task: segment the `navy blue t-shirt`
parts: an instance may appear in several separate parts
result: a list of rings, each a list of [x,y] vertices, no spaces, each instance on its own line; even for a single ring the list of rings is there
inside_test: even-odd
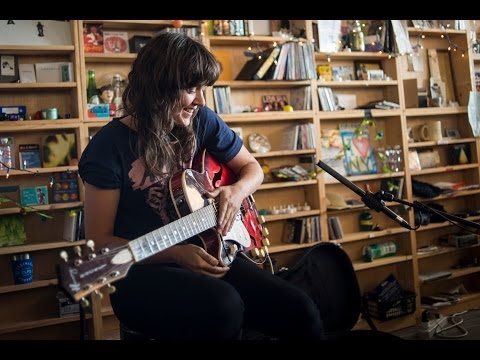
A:
[[[100,188],[109,189],[120,189],[121,191],[114,228],[114,235],[131,240],[137,238],[166,224],[172,220],[168,214],[166,207],[169,202],[168,179],[158,179],[146,173],[143,163],[135,154],[137,133],[117,119],[113,120],[97,132],[85,149],[79,163],[79,173],[83,181]],[[194,125],[197,136],[196,154],[206,150],[221,163],[227,163],[237,155],[242,146],[242,141],[224,122],[217,114],[207,107],[201,107],[194,120]],[[182,170],[179,163],[178,171]]]

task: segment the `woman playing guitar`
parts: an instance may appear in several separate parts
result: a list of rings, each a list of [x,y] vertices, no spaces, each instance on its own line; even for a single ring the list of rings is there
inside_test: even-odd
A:
[[[263,181],[262,169],[237,136],[216,113],[205,106],[204,90],[218,79],[221,68],[214,56],[200,43],[184,35],[162,32],[149,41],[140,51],[132,66],[123,98],[125,117],[113,119],[94,136],[83,153],[79,166],[79,173],[85,185],[85,216],[86,238],[95,240],[98,247],[123,247],[128,243],[136,261],[124,278],[116,282],[116,292],[111,295],[112,308],[119,320],[130,329],[158,339],[234,339],[239,337],[243,328],[248,327],[280,339],[308,338],[317,339],[323,336],[321,318],[313,302],[305,293],[241,256],[234,256],[236,252],[258,247],[252,227],[245,226],[248,213],[246,200]],[[206,224],[209,214],[203,214],[203,210],[209,210],[211,201],[216,204],[214,221],[209,230],[194,237],[201,242],[188,238],[184,241],[180,234],[197,234],[192,228]],[[227,179],[227,168],[234,174],[234,182]],[[235,244],[237,232],[244,239]],[[196,217],[198,208],[202,214]]]

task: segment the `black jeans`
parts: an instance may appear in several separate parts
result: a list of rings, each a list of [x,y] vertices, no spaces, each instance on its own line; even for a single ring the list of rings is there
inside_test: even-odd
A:
[[[127,277],[116,283],[117,291],[111,295],[112,306],[116,315],[122,323],[132,330],[137,331],[156,339],[238,339],[243,328],[249,328],[279,339],[323,339],[323,327],[319,312],[313,301],[303,291],[280,278],[259,268],[247,259],[238,255],[227,274],[221,279],[205,276],[171,264],[137,264],[132,267]]]

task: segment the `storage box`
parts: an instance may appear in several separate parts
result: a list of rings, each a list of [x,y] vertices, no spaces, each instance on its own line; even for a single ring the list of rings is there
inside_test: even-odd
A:
[[[21,121],[26,120],[26,106],[21,105],[19,106],[0,106],[0,120],[5,121],[3,120],[16,121]]]
[[[58,300],[59,306],[59,315],[60,317],[77,314],[80,312],[79,303],[75,302],[66,295],[63,291],[59,291],[56,296]]]
[[[388,320],[400,317],[415,312],[416,307],[415,300],[416,294],[409,291],[404,291],[403,297],[395,300],[381,302],[375,294],[369,292],[364,295],[364,300],[366,305],[365,310],[372,318],[383,320]]]

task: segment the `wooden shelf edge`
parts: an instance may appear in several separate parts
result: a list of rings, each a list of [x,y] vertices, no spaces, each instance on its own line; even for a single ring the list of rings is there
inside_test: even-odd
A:
[[[43,280],[33,281],[32,283],[26,284],[0,286],[0,294],[3,293],[7,293],[25,290],[33,289],[42,287],[53,286],[58,285],[58,279],[46,279],[48,280]]]
[[[20,245],[5,247],[0,248],[0,255],[5,255],[19,253],[34,251],[38,251],[63,248],[71,247],[79,245],[83,245],[86,244],[86,240],[78,240],[76,241],[69,241],[49,242],[41,243],[26,245]]]
[[[353,266],[355,270],[355,271],[359,271],[388,265],[412,260],[412,256],[410,255],[396,255],[398,256],[393,256],[382,258],[375,259],[371,262],[365,262],[357,261],[353,262]]]
[[[480,305],[480,292],[474,292],[469,294],[463,294],[458,302],[454,304],[434,309],[427,309],[439,314],[448,315],[471,309],[478,308]]]
[[[80,319],[79,315],[71,315],[62,317],[54,318],[49,318],[38,320],[29,321],[25,321],[8,324],[4,324],[0,325],[0,334],[4,334],[22,331],[38,328],[49,326],[57,325],[72,322],[79,321]]]

